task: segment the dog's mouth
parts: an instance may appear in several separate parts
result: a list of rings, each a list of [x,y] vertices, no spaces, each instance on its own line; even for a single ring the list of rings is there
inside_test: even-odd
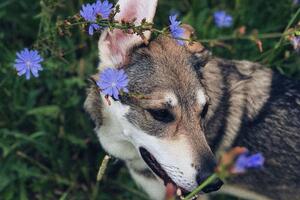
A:
[[[163,180],[165,187],[167,184],[171,184],[176,188],[177,194],[178,195],[185,195],[189,193],[187,190],[179,186],[169,177],[167,173],[162,167],[152,154],[144,148],[140,146],[139,150],[141,155],[143,159],[151,169],[157,176]]]

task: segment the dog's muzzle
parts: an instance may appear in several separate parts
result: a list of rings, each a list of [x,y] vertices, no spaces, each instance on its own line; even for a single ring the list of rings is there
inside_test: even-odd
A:
[[[160,164],[151,153],[144,148],[140,146],[139,150],[142,157],[149,167],[159,178],[163,180],[165,186],[166,185],[170,183],[176,187],[174,188],[179,188],[181,191],[183,195],[185,195],[189,193],[191,191],[185,190],[187,189],[181,187],[177,185],[163,168]],[[215,191],[219,189],[220,189],[223,184],[223,182],[219,179],[216,180],[216,181],[210,184],[203,189],[202,192],[207,193]],[[199,174],[196,178],[198,184],[201,184],[204,180],[208,178],[210,174],[205,175],[205,173],[199,173]]]
[[[152,154],[144,148],[140,146],[139,150],[141,155],[143,159],[149,167],[159,178],[163,180],[165,186],[168,184],[172,184],[175,188],[179,188],[184,196],[190,192],[179,186],[171,179],[167,173],[162,167]]]

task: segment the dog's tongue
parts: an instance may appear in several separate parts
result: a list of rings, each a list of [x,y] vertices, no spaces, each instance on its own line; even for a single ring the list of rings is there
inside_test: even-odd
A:
[[[177,186],[170,182],[166,184],[166,194],[165,199],[168,200],[173,199],[176,195]]]
[[[172,199],[174,199],[175,196],[182,196],[182,192],[180,188],[176,187],[178,186],[174,184],[175,183],[169,182],[166,185],[166,195],[165,199],[167,200]]]

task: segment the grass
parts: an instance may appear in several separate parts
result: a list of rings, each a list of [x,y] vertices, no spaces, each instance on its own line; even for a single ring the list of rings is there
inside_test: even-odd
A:
[[[93,125],[82,108],[88,77],[95,72],[98,61],[97,54],[97,36],[91,37],[74,27],[68,37],[62,37],[57,34],[56,23],[78,12],[80,5],[87,1],[51,0],[28,0],[24,1],[12,0],[1,0],[0,5],[0,144],[0,199],[10,200],[45,199],[89,199],[93,200],[120,199],[148,199],[135,185],[129,176],[127,170],[123,167],[117,172],[119,164],[115,161],[110,163],[106,175],[101,183],[96,183],[96,177],[99,164],[105,153],[101,148],[97,139],[93,132]],[[216,55],[231,59],[244,59],[261,62],[290,77],[300,78],[300,62],[299,57],[294,51],[289,43],[279,38],[262,39],[264,52],[260,53],[254,41],[234,39],[234,31],[240,27],[245,25],[247,34],[257,33],[282,33],[290,22],[293,27],[299,19],[295,14],[298,8],[292,1],[282,0],[274,1],[258,0],[254,2],[250,0],[184,0],[180,1],[170,0],[160,0],[155,22],[160,28],[168,23],[168,15],[172,12],[178,12],[185,23],[189,23],[197,30],[198,36],[211,51]],[[15,53],[25,47],[36,48],[41,52],[45,60],[40,78],[26,81],[24,77],[18,77],[12,65],[15,58]],[[219,29],[215,27],[212,16],[213,12],[220,9],[228,11],[234,18],[234,27],[227,29]],[[219,200],[232,198],[222,196],[214,198]],[[226,37],[226,41],[217,41],[214,39]],[[296,20],[291,21],[294,15]],[[279,46],[275,48],[279,41]]]

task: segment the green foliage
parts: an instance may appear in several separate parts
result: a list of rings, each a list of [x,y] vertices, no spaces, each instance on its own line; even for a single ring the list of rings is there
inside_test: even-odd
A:
[[[97,139],[93,132],[93,125],[82,109],[85,96],[86,80],[91,74],[95,73],[98,61],[97,54],[97,36],[89,37],[87,33],[80,32],[78,28],[73,28],[70,36],[62,37],[58,35],[56,25],[58,21],[77,13],[83,1],[51,0],[28,0],[24,1],[12,0],[1,0],[0,5],[0,116],[0,199],[19,199],[23,200],[34,199],[147,199],[143,193],[139,191],[130,178],[126,169],[122,168],[118,173],[112,172],[108,174],[100,184],[96,182],[96,176],[99,164],[104,155]],[[245,0],[188,0],[178,1],[160,0],[159,6],[155,22],[160,28],[168,24],[168,16],[171,11],[179,12],[184,22],[194,26],[200,39],[210,40],[226,36],[232,36],[235,29],[242,26],[247,26],[247,34],[256,31],[260,33],[277,32],[283,32],[298,7],[292,5],[292,1],[283,0],[273,1],[259,0],[255,1]],[[262,40],[265,52],[260,53],[255,43],[248,40],[230,40],[222,43],[222,47],[213,42],[204,43],[217,55],[228,58],[243,59],[263,62],[289,76],[300,77],[300,60],[291,47],[287,42],[283,42],[278,49],[273,49],[279,38]],[[24,77],[18,77],[12,65],[15,58],[15,53],[25,47],[35,48],[40,51],[45,59],[43,63],[44,70],[39,78],[26,81]],[[234,16],[234,27],[230,29],[219,29],[214,26],[212,15],[217,9],[224,9]],[[114,169],[116,164],[110,164],[109,168]]]

